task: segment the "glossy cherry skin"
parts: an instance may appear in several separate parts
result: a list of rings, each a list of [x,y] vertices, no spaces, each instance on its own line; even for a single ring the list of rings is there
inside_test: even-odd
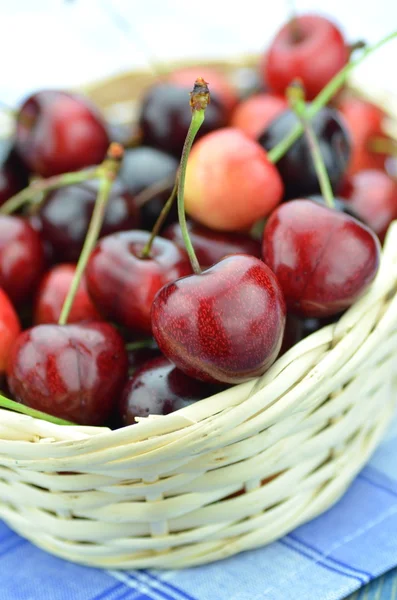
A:
[[[191,120],[191,109],[189,105],[189,93],[185,87],[172,83],[158,83],[149,89],[142,101],[139,122],[139,126],[142,133],[142,141],[144,145],[149,145],[174,155],[180,158],[186,136]],[[214,93],[206,110],[205,120],[198,133],[197,139],[209,132],[227,125],[227,115],[224,106],[216,98]]]
[[[52,250],[53,259],[57,262],[77,262],[81,252],[94,208],[98,190],[98,181],[87,181],[81,184],[68,186],[54,191],[49,194],[41,207],[38,215],[41,223],[41,236],[44,242],[48,243]],[[139,217],[132,195],[127,193],[124,186],[117,180],[113,185],[100,234],[102,236],[118,231],[131,229],[137,226]]]
[[[376,275],[380,258],[380,246],[378,238],[369,228],[347,215],[322,206],[309,200],[302,199],[289,202],[282,205],[275,210],[265,226],[262,249],[264,260],[276,275],[283,291],[288,309],[291,313],[309,317],[324,317],[339,313],[352,305],[355,301],[368,287]]]
[[[246,234],[241,233],[223,232],[215,231],[198,224],[192,221],[187,221],[187,224],[190,236],[196,255],[201,267],[209,267],[226,256],[231,254],[242,253],[248,254],[260,258],[261,256],[261,244]],[[163,233],[163,237],[168,238],[182,248],[184,248],[184,243],[179,223],[174,223],[168,227]]]
[[[349,56],[347,45],[340,31],[332,22],[321,16],[311,14],[298,16],[294,20],[295,27],[290,23],[285,24],[276,35],[267,51],[266,59],[263,70],[263,77],[268,86],[277,93],[283,94],[288,86],[294,79],[299,78],[303,84],[307,99],[313,99],[342,67],[348,62]]]
[[[326,106],[318,112],[311,122],[313,129],[315,133],[330,181],[332,187],[335,191],[340,184],[348,165],[350,154],[350,141],[348,133],[337,111]],[[320,189],[310,149],[304,134],[297,140],[277,163],[277,168],[283,181],[285,189],[285,198],[289,199],[319,193]],[[259,142],[264,149],[269,151],[291,131],[298,122],[296,115],[288,109],[276,118],[259,137]]]
[[[251,96],[239,104],[234,111],[230,122],[231,126],[240,129],[249,137],[256,140],[274,119],[288,108],[287,100],[283,97],[268,93],[262,93]]]
[[[160,213],[162,208],[169,197],[173,188],[177,170],[179,163],[176,158],[160,150],[146,146],[140,146],[125,151],[121,168],[119,174],[119,178],[125,186],[128,192],[135,196],[154,185],[162,182],[169,181],[168,185],[161,191],[157,193],[150,200],[138,205],[140,217],[140,225],[142,229],[146,229],[151,231]],[[176,202],[166,221],[167,225],[177,219]]]
[[[30,297],[35,290],[44,269],[44,248],[38,232],[24,218],[11,215],[0,215],[0,287],[4,290],[15,305],[19,305]]]
[[[362,220],[367,223],[383,242],[389,226],[393,220],[397,219],[397,182],[385,172],[381,170],[369,169],[357,173],[349,179],[350,187],[349,194],[347,198],[346,204],[359,215]]]
[[[30,407],[73,422],[85,425],[101,425],[106,421],[117,402],[127,376],[127,357],[123,340],[117,331],[110,324],[93,322],[70,325],[38,325],[21,333],[11,351],[7,372],[7,379],[10,390],[17,400]]]
[[[36,295],[33,320],[35,325],[58,322],[62,308],[70,287],[76,270],[76,265],[72,264],[61,264],[54,267],[46,273],[41,282]],[[98,321],[102,320],[100,315],[89,296],[86,287],[84,276],[78,288],[71,310],[68,317],[68,323],[76,323],[87,320],[94,321]]]
[[[17,115],[16,146],[18,152],[30,170],[44,177],[55,175],[66,172],[78,170],[86,166],[98,164],[104,159],[109,144],[109,140],[105,124],[98,112],[85,98],[59,90],[45,90],[31,95],[22,105]]]
[[[161,356],[148,361],[141,366],[129,379],[124,388],[119,408],[122,421],[124,425],[130,425],[136,423],[135,417],[146,417],[151,414],[164,415],[174,412],[189,405],[198,400],[211,396],[220,391],[222,387],[200,381],[187,376],[166,358]]]
[[[161,351],[181,370],[192,377],[211,382],[238,383],[260,375],[274,362],[280,350],[285,326],[285,302],[276,277],[262,261],[254,257],[242,254],[236,254],[223,259],[199,275],[192,275],[164,286],[157,295],[152,306],[152,320],[153,334]]]
[[[277,169],[269,160],[266,153],[260,145],[235,128],[229,127],[210,133],[196,143],[190,154],[187,167],[185,187],[185,208],[190,217],[205,226],[221,231],[246,230],[259,220],[267,216],[282,199],[283,185]]]
[[[385,154],[375,152],[371,150],[371,141],[375,138],[387,139],[383,131],[383,126],[386,116],[383,110],[379,107],[368,101],[354,96],[350,94],[345,94],[339,103],[338,107],[350,136],[352,149],[348,172],[350,176],[362,170],[373,169],[383,169],[385,164],[386,156]]]
[[[28,171],[17,154],[12,144],[12,140],[6,140],[2,139],[0,142],[0,205],[4,204],[4,202],[28,185],[29,174]]]
[[[151,320],[150,315],[151,305],[158,290],[168,282],[191,273],[190,263],[185,252],[173,243],[160,237],[156,237],[152,246],[150,258],[142,259],[141,253],[150,236],[148,232],[136,230],[110,235],[99,241],[89,260],[86,271],[86,280],[89,293],[95,304],[103,315],[128,329],[139,332],[151,334]]]
[[[11,348],[13,345],[21,330],[21,325],[17,314],[10,300],[5,292],[0,287],[0,376],[4,375],[8,361]]]

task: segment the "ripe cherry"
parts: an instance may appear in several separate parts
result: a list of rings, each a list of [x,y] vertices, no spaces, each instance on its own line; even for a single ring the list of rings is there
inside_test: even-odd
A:
[[[274,362],[280,350],[285,326],[285,303],[278,281],[270,269],[260,259],[242,254],[237,254],[225,258],[200,274],[191,275],[165,285],[156,296],[152,306],[152,320],[153,334],[162,352],[181,370],[189,376],[212,382],[238,383],[260,375]]]
[[[313,99],[349,60],[349,50],[341,32],[332,22],[321,16],[308,14],[296,17],[293,22],[286,23],[277,34],[267,51],[266,59],[263,69],[263,75],[265,83],[276,93],[283,94],[290,83],[297,78],[301,79],[304,87],[307,99]]]
[[[0,215],[0,286],[7,294],[14,304],[20,305],[22,301],[26,301],[34,292],[44,269],[44,248],[38,232],[30,225],[28,221],[20,217],[9,215]]]
[[[230,125],[241,130],[249,137],[256,140],[259,136],[268,126],[273,120],[288,108],[288,103],[284,97],[269,93],[262,93],[251,96],[239,104],[233,112]]]
[[[10,300],[4,291],[0,287],[0,377],[4,374],[7,364],[11,348],[19,334],[21,329],[21,326],[16,312]]]
[[[353,210],[359,215],[360,219],[370,226],[373,231],[377,234],[381,241],[384,240],[387,230],[392,221],[397,218],[397,182],[382,170],[370,169],[355,173],[349,180],[350,188],[346,203]]]
[[[351,217],[308,200],[301,199],[286,203],[277,208],[270,217],[265,227],[263,239],[263,259],[276,275],[284,294],[288,310],[295,314],[311,317],[324,317],[339,313],[349,307],[365,291],[376,275],[380,258],[380,246],[376,235],[368,228]]]
[[[189,220],[187,224],[190,237],[192,243],[198,260],[201,265],[209,267],[229,254],[243,253],[261,258],[261,244],[246,234],[242,234],[229,232],[221,232],[215,231],[193,222]],[[168,238],[183,249],[185,248],[183,237],[179,223],[174,223],[167,228],[163,233],[163,237]]]
[[[21,333],[12,348],[7,371],[7,381],[12,394],[17,400],[30,407],[70,421],[85,425],[100,425],[106,421],[118,400],[127,375],[127,358],[123,339],[109,323],[91,323],[68,325],[39,325]]]
[[[34,324],[57,323],[59,319],[63,305],[73,279],[76,269],[75,264],[61,264],[54,267],[46,273],[41,282],[36,296],[34,312]],[[68,317],[68,323],[75,323],[88,320],[100,321],[101,317],[89,296],[86,288],[85,279],[83,278],[80,284]]]
[[[347,168],[350,155],[350,142],[348,134],[337,111],[326,106],[318,112],[311,121],[312,126],[318,142],[332,188],[337,189]],[[309,145],[305,136],[301,136],[289,149],[277,163],[277,168],[283,181],[285,189],[285,197],[289,199],[318,193],[320,189]],[[286,136],[298,122],[298,118],[292,111],[288,110],[276,117],[259,137],[259,142],[265,150],[269,151]]]
[[[10,140],[4,140],[0,140],[0,205],[28,185],[29,174],[16,152]]]
[[[136,422],[135,417],[146,417],[152,414],[165,415],[185,407],[198,400],[211,396],[221,390],[220,386],[212,385],[187,376],[166,358],[161,356],[145,362],[129,379],[125,386],[122,394],[119,408],[121,419],[124,425],[130,425]]]
[[[119,178],[126,188],[128,192],[135,196],[140,194],[145,190],[149,191],[154,185],[159,186],[159,191],[154,194],[150,194],[150,200],[144,202],[138,206],[140,217],[140,224],[143,229],[151,230],[159,215],[173,188],[176,174],[178,166],[178,162],[176,158],[160,150],[146,146],[142,146],[130,149],[125,152],[120,172],[119,173]],[[166,223],[172,223],[176,218],[176,209],[171,211]]]
[[[138,123],[142,133],[143,144],[151,146],[180,157],[191,118],[191,110],[188,103],[189,94],[185,87],[171,83],[158,83],[150,88],[143,99],[141,106],[141,112]],[[200,132],[199,137],[210,131],[226,126],[227,116],[224,106],[215,98],[211,98],[211,103],[208,107],[205,122]]]
[[[155,238],[148,258],[141,258],[141,254],[150,237],[149,233],[136,230],[134,231],[122,232],[105,237],[100,240],[91,256],[86,269],[86,279],[88,291],[96,306],[105,316],[126,328],[145,333],[151,333],[151,323],[150,312],[153,299],[159,289],[170,281],[191,273],[190,263],[185,252],[169,240],[159,237]]]
[[[41,225],[41,238],[51,246],[53,259],[58,262],[76,262],[80,254],[94,208],[98,190],[98,181],[86,181],[86,182],[57,189],[49,194],[40,209],[39,214]],[[100,235],[103,236],[117,231],[131,229],[137,226],[138,218],[137,210],[132,195],[126,192],[124,185],[117,181],[113,184]]]
[[[276,168],[268,159],[265,151],[258,144],[236,128],[225,128],[207,135],[194,145],[189,157],[186,176],[185,199],[186,212],[195,220],[213,229],[226,231],[243,230],[250,227],[258,220],[267,216],[281,200],[283,193],[283,185]]]
[[[24,102],[17,115],[16,146],[18,152],[30,170],[44,177],[55,175],[66,172],[78,170],[86,166],[99,164],[105,157],[109,142],[105,124],[97,111],[86,99],[76,95],[56,90],[45,90],[32,95]]]

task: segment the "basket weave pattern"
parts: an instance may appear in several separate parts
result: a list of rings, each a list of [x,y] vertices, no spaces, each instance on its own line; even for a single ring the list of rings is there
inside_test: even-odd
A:
[[[397,355],[397,225],[390,228],[378,276],[368,292],[335,324],[326,327],[300,342],[279,359],[263,377],[234,387],[167,416],[151,416],[132,426],[115,431],[99,428],[58,426],[4,410],[0,411],[0,517],[18,532],[46,550],[76,562],[110,568],[178,568],[213,561],[274,540],[327,509],[338,500],[377,445],[392,416],[397,398],[395,386],[395,367]]]

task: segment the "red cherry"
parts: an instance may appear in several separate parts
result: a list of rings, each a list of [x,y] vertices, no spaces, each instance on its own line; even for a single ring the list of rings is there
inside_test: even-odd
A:
[[[34,312],[34,324],[57,323],[59,319],[63,305],[72,282],[76,269],[75,264],[62,264],[54,267],[46,273],[41,282],[36,297]],[[70,312],[68,318],[68,323],[75,323],[87,320],[101,321],[101,317],[89,296],[86,287],[85,279],[83,278],[78,289]]]
[[[20,332],[21,328],[19,320],[15,310],[11,302],[5,292],[0,287],[0,376],[5,372],[11,348]]]
[[[383,131],[383,123],[386,116],[383,110],[369,101],[350,95],[344,95],[339,104],[338,108],[344,119],[345,124],[350,134],[352,150],[349,164],[348,173],[351,175],[365,169],[383,169],[385,164],[386,155],[371,150],[371,141],[375,138],[387,139]]]
[[[155,238],[151,249],[150,258],[141,259],[141,254],[151,235],[147,232],[135,230],[113,234],[103,238],[99,241],[89,260],[86,271],[86,280],[89,293],[95,304],[106,317],[127,328],[145,333],[151,333],[151,320],[150,315],[151,305],[158,290],[170,281],[191,273],[190,263],[185,252],[170,241],[159,237]]]
[[[38,232],[30,225],[28,221],[16,216],[0,215],[0,285],[10,298],[13,303],[18,305],[33,293],[44,269],[44,249]]]
[[[0,140],[0,205],[1,205],[12,196],[28,185],[29,173],[14,149],[10,140]]]
[[[275,276],[261,260],[244,254],[237,254],[223,259],[201,274],[188,276],[165,286],[159,291],[152,305],[152,318],[153,334],[162,352],[181,370],[192,377],[212,382],[238,383],[260,375],[274,362],[280,350],[285,326],[285,304],[280,287]]]
[[[397,219],[397,182],[388,175],[384,171],[372,169],[358,172],[349,179],[350,188],[347,196],[348,206],[352,208],[363,221],[370,226],[377,235],[383,241],[389,226],[394,219]]]
[[[21,107],[17,116],[16,148],[26,164],[32,171],[44,177],[81,169],[86,166],[98,164],[104,159],[109,143],[105,124],[98,112],[85,98],[62,91],[52,90],[45,90],[34,94],[27,99]]]
[[[17,400],[30,407],[70,421],[85,425],[100,425],[106,421],[117,401],[127,375],[127,357],[123,340],[119,334],[110,324],[93,322],[79,325],[39,325],[21,333],[11,351],[7,372],[7,381],[12,394]]]
[[[260,145],[235,128],[224,128],[206,135],[194,145],[189,157],[187,169],[185,189],[185,203],[186,211],[193,219],[210,228],[226,231],[243,230],[249,228],[258,220],[268,215],[281,200],[283,193],[283,185],[277,169],[267,158],[267,154]]]
[[[211,396],[221,390],[220,386],[215,386],[187,376],[166,358],[161,356],[148,361],[130,377],[123,390],[119,409],[121,418],[124,425],[130,425],[136,422],[135,417],[146,417],[150,414],[165,415],[185,407],[198,400]]]
[[[288,103],[286,99],[280,96],[268,93],[261,93],[248,98],[237,106],[233,113],[231,120],[231,126],[241,129],[248,137],[256,140],[274,119],[288,108]]]
[[[302,199],[288,202],[277,208],[270,217],[265,227],[263,241],[263,259],[276,275],[284,294],[288,310],[295,314],[312,317],[324,317],[339,313],[349,307],[365,291],[376,275],[380,258],[380,247],[378,238],[371,230],[352,217],[309,200]]]
[[[326,18],[316,15],[303,15],[295,18],[293,23],[286,23],[277,34],[268,50],[263,72],[263,76],[266,83],[276,93],[283,94],[288,86],[294,79],[298,78],[302,81],[307,99],[311,101],[349,60],[349,52],[345,41],[339,29]]]
[[[191,241],[195,251],[198,260],[201,265],[209,267],[229,254],[243,253],[261,258],[261,246],[259,242],[245,234],[241,234],[228,232],[218,232],[205,227],[188,220],[187,225]],[[163,232],[162,236],[171,240],[181,248],[185,247],[180,227],[178,223],[173,223]]]

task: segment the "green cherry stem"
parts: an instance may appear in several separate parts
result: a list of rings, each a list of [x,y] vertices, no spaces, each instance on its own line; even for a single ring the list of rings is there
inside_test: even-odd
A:
[[[329,208],[335,208],[335,204],[333,192],[323,158],[317,137],[311,124],[307,117],[307,106],[305,101],[303,88],[299,82],[293,82],[287,89],[286,94],[291,108],[299,120],[303,128],[310,151],[322,195],[326,203]]]
[[[139,340],[140,341],[131,342],[126,344],[125,347],[127,351],[132,351],[142,349],[150,348],[150,349],[155,347],[154,344],[152,337],[147,339]]]
[[[397,31],[390,34],[371,47],[364,48],[360,56],[356,59],[351,61],[336,74],[315,98],[308,108],[306,114],[306,119],[311,120],[321,108],[325,106],[334,95],[338,92],[345,82],[352,71],[368,56],[385,44],[397,37]],[[303,132],[303,128],[302,124],[297,124],[295,128],[273,148],[268,153],[268,158],[271,162],[275,163],[282,158],[287,151],[300,136]]]
[[[149,258],[152,245],[155,238],[159,233],[169,213],[174,201],[177,194],[178,185],[176,181],[170,196],[164,205],[152,230],[151,235],[148,241],[145,245],[141,253],[141,258]]]
[[[11,410],[15,412],[27,415],[31,417],[36,418],[52,423],[60,425],[66,425],[71,426],[76,424],[71,422],[70,422],[29,407],[0,395],[0,407],[6,409]]]
[[[107,205],[114,180],[119,170],[123,153],[123,149],[121,145],[117,143],[112,143],[109,148],[105,161],[98,167],[99,181],[99,187],[94,209],[82,250],[77,265],[75,273],[66,298],[64,302],[58,323],[60,325],[65,325],[67,321],[74,299],[89,258],[91,253],[98,238],[103,221]]]
[[[187,253],[189,257],[194,273],[201,274],[201,269],[191,242],[187,226],[184,204],[184,192],[187,164],[189,155],[194,139],[204,120],[205,116],[205,110],[210,100],[210,96],[207,83],[202,78],[198,78],[195,82],[193,90],[190,95],[190,105],[192,109],[192,117],[188,132],[185,141],[183,149],[179,168],[177,196],[178,202],[178,217],[182,235]]]

